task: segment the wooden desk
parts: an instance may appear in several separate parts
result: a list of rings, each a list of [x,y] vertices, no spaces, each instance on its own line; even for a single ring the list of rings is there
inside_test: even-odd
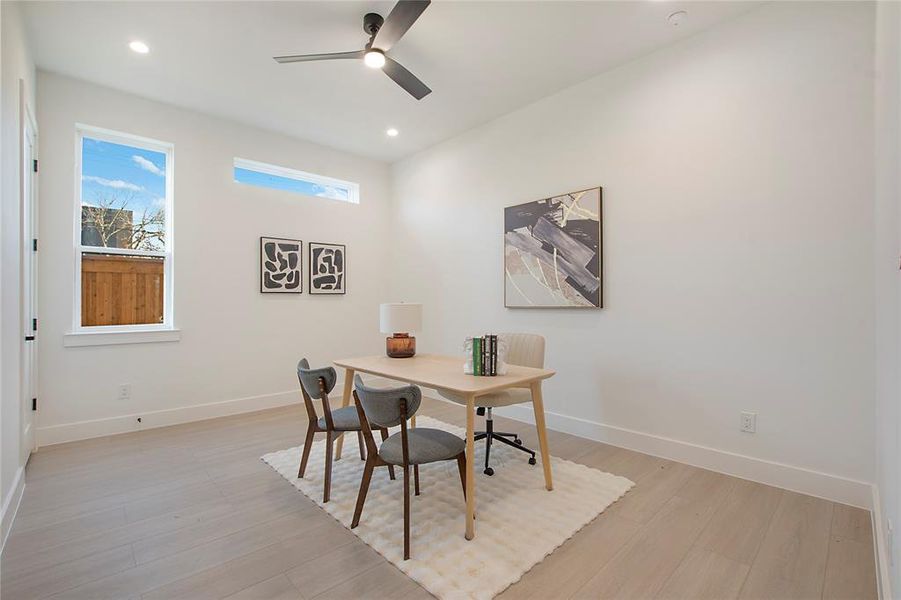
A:
[[[547,491],[553,489],[551,469],[541,388],[541,381],[555,375],[553,370],[508,365],[508,374],[496,376],[475,376],[463,374],[463,358],[437,355],[421,354],[411,358],[393,359],[383,355],[335,360],[335,365],[345,369],[345,373],[342,406],[349,406],[355,373],[365,373],[431,388],[447,390],[466,398],[466,505],[465,538],[471,540],[474,536],[475,493],[474,462],[474,428],[476,400],[479,396],[514,387],[530,387]],[[340,458],[343,444],[343,436],[337,441],[336,460]]]

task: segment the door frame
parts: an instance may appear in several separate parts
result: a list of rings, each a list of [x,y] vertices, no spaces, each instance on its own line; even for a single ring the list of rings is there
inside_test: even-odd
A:
[[[38,398],[38,338],[33,319],[37,319],[38,305],[38,259],[34,240],[38,239],[38,195],[37,190],[38,178],[32,161],[36,161],[38,156],[38,128],[32,107],[28,104],[25,81],[19,78],[19,118],[20,122],[19,141],[20,175],[19,187],[20,205],[20,226],[21,247],[20,258],[21,344],[20,385],[21,402],[20,407],[20,451],[24,454],[22,463],[27,462],[29,454],[38,448],[37,429],[37,410],[33,410],[32,400]],[[29,156],[29,142],[31,147]]]

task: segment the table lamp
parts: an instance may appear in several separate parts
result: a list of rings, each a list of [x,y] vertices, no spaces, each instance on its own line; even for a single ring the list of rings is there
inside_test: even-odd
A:
[[[415,337],[409,335],[410,332],[422,330],[422,305],[417,303],[386,303],[380,305],[380,331],[383,333],[394,334],[386,339],[386,354],[392,358],[408,358],[415,355]]]

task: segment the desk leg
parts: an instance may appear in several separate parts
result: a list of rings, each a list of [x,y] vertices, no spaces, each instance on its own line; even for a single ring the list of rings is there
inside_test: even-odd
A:
[[[342,408],[349,406],[353,388],[353,381],[355,373],[353,369],[345,369],[345,376],[343,389]],[[338,460],[341,458],[344,439],[344,434],[340,432],[336,446],[334,460]]]
[[[466,467],[465,471],[466,493],[465,539],[470,540],[474,539],[475,488],[474,471],[474,452],[475,396],[467,396],[466,421]]]
[[[416,427],[416,415],[414,414],[410,419],[411,427],[414,428]]]
[[[553,490],[552,473],[546,432],[545,415],[540,381],[531,384],[531,390],[536,426],[539,439],[542,463],[546,485],[546,489],[549,491]]]

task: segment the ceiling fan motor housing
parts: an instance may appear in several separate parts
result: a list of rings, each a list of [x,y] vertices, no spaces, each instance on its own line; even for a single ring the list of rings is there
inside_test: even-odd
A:
[[[379,30],[384,22],[383,17],[376,13],[367,13],[363,18],[363,26],[364,32],[373,37]]]

